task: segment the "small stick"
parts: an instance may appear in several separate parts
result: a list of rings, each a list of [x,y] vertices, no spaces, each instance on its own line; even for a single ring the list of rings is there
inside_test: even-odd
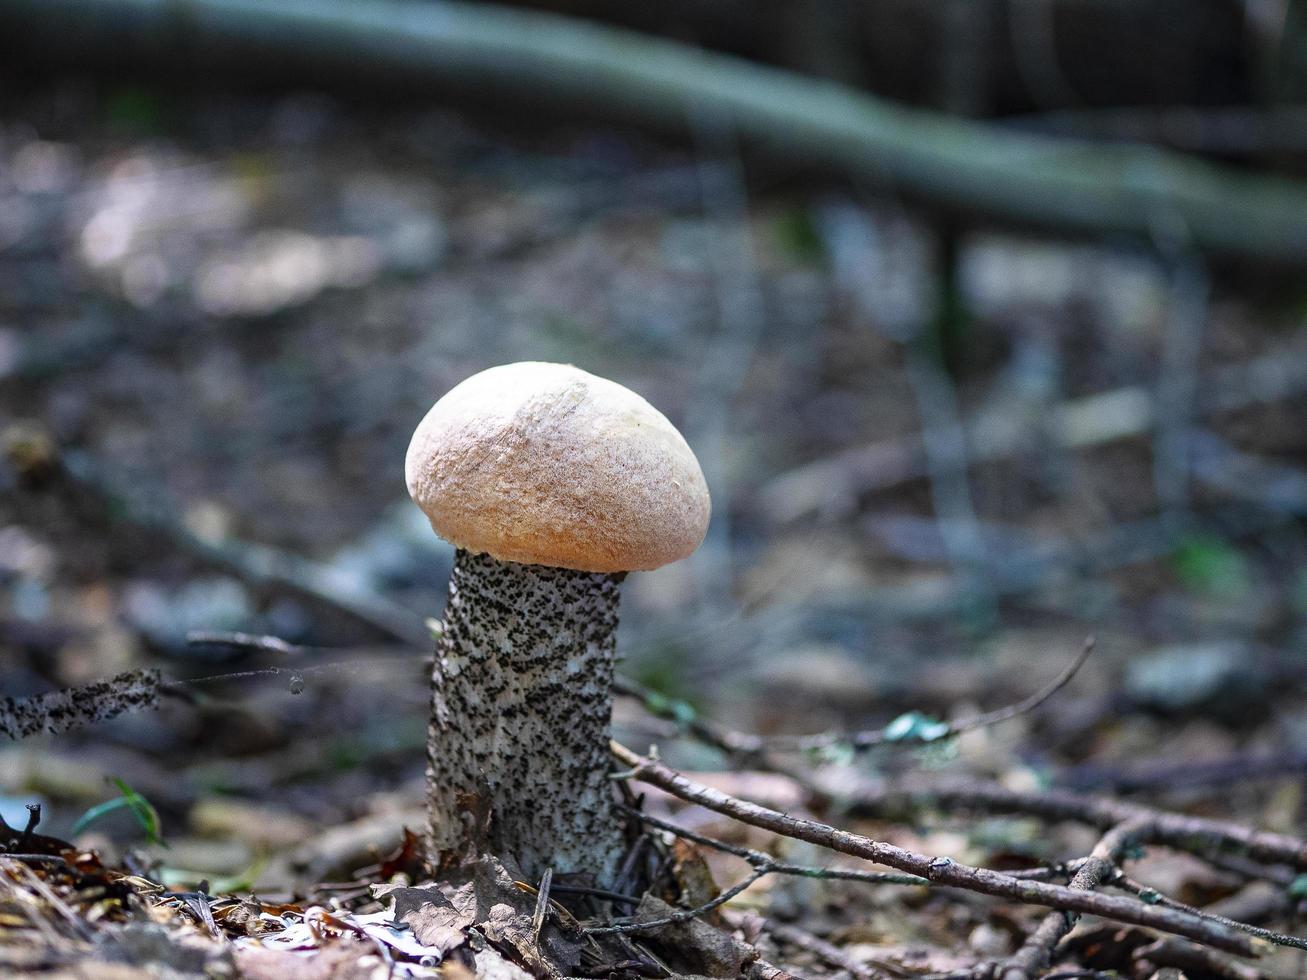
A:
[[[298,655],[308,652],[309,648],[294,644],[275,636],[253,634],[242,632],[201,631],[189,631],[186,637],[187,646],[196,647],[210,647],[233,650],[239,652],[254,651],[284,655]]]
[[[1077,891],[1050,883],[1016,878],[992,870],[968,866],[944,857],[934,858],[814,821],[785,814],[732,797],[694,781],[654,760],[640,755],[613,741],[610,749],[619,762],[632,768],[636,778],[680,798],[751,825],[928,878],[935,885],[949,886],[1022,902],[1095,915],[1192,938],[1223,950],[1247,956],[1256,952],[1252,942],[1237,932],[1191,915],[1113,896]]]
[[[553,867],[547,867],[544,872],[537,890],[536,903],[532,920],[531,934],[532,942],[538,942],[540,933],[544,925],[549,905],[549,899],[553,876]]]
[[[813,934],[794,925],[767,920],[764,930],[778,941],[812,953],[829,964],[846,971],[859,980],[887,980],[890,975],[870,965],[857,961],[833,944]]]
[[[582,930],[589,935],[623,935],[654,930],[694,919],[706,914],[725,904],[740,894],[769,872],[764,870],[756,870],[747,877],[709,901],[689,910],[682,910],[657,918],[596,927],[586,927]]]
[[[0,868],[17,872],[27,885],[37,892],[59,915],[67,921],[75,933],[81,938],[89,941],[92,937],[92,932],[83,919],[76,915],[60,897],[38,876],[24,863],[9,860],[6,856],[0,855]]]
[[[1133,951],[1132,957],[1139,966],[1150,964],[1154,967],[1170,966],[1197,975],[1217,976],[1229,980],[1263,980],[1268,975],[1260,970],[1230,960],[1200,946],[1172,937],[1162,937],[1154,942]]]
[[[1307,871],[1307,840],[1284,834],[1262,831],[1223,821],[1169,812],[1122,800],[1052,789],[1031,793],[1010,790],[998,784],[970,779],[928,779],[911,777],[891,782],[875,783],[868,781],[839,798],[859,813],[884,813],[932,805],[975,809],[988,812],[1013,812],[1030,814],[1048,820],[1067,820],[1106,829],[1139,818],[1151,829],[1148,842],[1161,844],[1191,853],[1237,854],[1270,864],[1288,864]]]
[[[1079,919],[1079,913],[1058,911],[1047,914],[1019,951],[1012,956],[1001,974],[1001,980],[1031,980],[1041,970],[1049,966],[1056,947],[1071,930]],[[1069,888],[1080,891],[1091,891],[1110,879],[1124,854],[1145,829],[1139,822],[1127,822],[1111,829],[1102,837],[1089,856],[1081,865],[1070,881]]]
[[[624,811],[645,823],[701,845],[729,853],[748,861],[755,870],[763,870],[767,873],[831,880],[849,880],[872,884],[885,884],[915,886],[928,886],[931,882],[919,876],[887,872],[871,872],[848,869],[832,869],[813,866],[786,864],[775,860],[763,852],[735,845],[706,836],[653,816],[627,807],[621,807]]]
[[[1166,907],[1181,910],[1244,932],[1277,945],[1307,950],[1307,940],[1279,933],[1246,923],[1175,900],[1124,875],[1117,874],[1111,882],[1114,886],[1141,897],[1148,895],[1147,900]]]
[[[948,723],[942,731],[927,738],[890,739],[884,728],[845,734],[834,732],[805,736],[773,736],[760,740],[772,750],[810,750],[841,744],[848,744],[857,751],[890,742],[926,741],[933,742],[983,728],[991,727],[1029,713],[1042,705],[1054,696],[1073,679],[1095,649],[1096,641],[1094,637],[1088,637],[1076,657],[1045,687],[1015,704]]]
[[[141,669],[120,673],[101,681],[23,698],[0,697],[0,734],[16,740],[38,734],[55,734],[112,718],[126,711],[151,709],[158,706],[161,676],[157,670]]]
[[[786,772],[766,758],[766,751],[789,752],[809,751],[846,744],[858,752],[886,743],[934,742],[970,731],[1002,723],[1035,710],[1059,692],[1078,672],[1095,648],[1095,639],[1090,636],[1072,662],[1052,681],[1039,691],[1012,705],[942,725],[930,734],[894,738],[883,728],[850,733],[832,732],[794,736],[762,736],[730,730],[696,716],[687,705],[665,697],[631,680],[618,677],[614,683],[615,693],[639,699],[651,714],[677,723],[692,736],[730,755],[755,758],[764,762],[766,768]]]

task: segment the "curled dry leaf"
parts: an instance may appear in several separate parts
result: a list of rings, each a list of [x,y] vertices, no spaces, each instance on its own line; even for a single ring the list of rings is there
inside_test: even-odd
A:
[[[442,958],[450,951],[463,944],[466,938],[466,930],[477,922],[477,899],[475,881],[468,880],[459,885],[437,885],[422,887],[398,888],[388,894],[394,899],[394,920],[410,926],[418,941],[437,950]]]
[[[757,951],[726,932],[698,919],[691,919],[651,933],[644,939],[675,965],[683,967],[687,972],[713,977],[740,977],[746,967],[758,957]],[[637,911],[637,919],[662,918],[675,913],[677,909],[650,895],[645,895]]]
[[[533,935],[534,896],[517,885],[517,878],[497,860],[486,855],[473,865],[466,865],[442,882],[413,886],[374,886],[375,897],[393,899],[393,921],[407,925],[420,943],[442,958],[463,945],[473,927],[502,948],[509,948],[535,972],[547,975],[579,965],[581,944],[548,922],[537,940]]]

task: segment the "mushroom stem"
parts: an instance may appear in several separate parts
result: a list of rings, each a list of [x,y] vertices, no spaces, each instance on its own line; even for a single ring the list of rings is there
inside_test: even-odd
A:
[[[473,855],[484,849],[514,859],[533,879],[552,867],[555,873],[592,872],[600,885],[608,884],[623,854],[623,835],[614,809],[608,755],[611,721],[611,693],[620,583],[624,576],[510,562],[458,549],[433,676],[434,698],[429,740],[428,790],[431,856],[443,862]]]

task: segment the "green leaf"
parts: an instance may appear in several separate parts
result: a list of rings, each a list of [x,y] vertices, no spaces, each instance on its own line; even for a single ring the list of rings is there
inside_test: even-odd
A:
[[[161,835],[161,823],[156,809],[141,795],[122,779],[115,777],[112,781],[118,788],[121,795],[88,809],[73,825],[72,832],[74,836],[104,817],[121,809],[128,809],[142,829],[150,843],[167,846]]]
[[[1289,885],[1287,890],[1290,897],[1296,900],[1307,899],[1307,873],[1296,877]]]
[[[655,715],[672,719],[683,727],[696,720],[698,716],[696,709],[688,702],[682,699],[668,696],[656,690],[648,690],[644,696],[645,708]]]
[[[930,742],[946,737],[950,732],[949,724],[916,711],[910,711],[897,717],[884,728],[883,732],[886,742]]]
[[[1171,559],[1177,575],[1184,585],[1192,591],[1217,597],[1238,598],[1248,595],[1252,588],[1252,574],[1244,555],[1224,539],[1211,534],[1193,534],[1181,540]]]

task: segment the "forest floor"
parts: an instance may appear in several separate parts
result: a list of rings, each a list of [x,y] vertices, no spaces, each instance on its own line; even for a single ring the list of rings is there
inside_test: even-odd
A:
[[[625,583],[622,672],[740,732],[876,731],[912,710],[945,721],[1019,701],[1056,677],[1093,633],[1097,650],[1067,688],[1040,709],[940,744],[800,755],[804,770],[827,779],[968,774],[1026,792],[1057,788],[1117,796],[1287,834],[1307,834],[1307,428],[1307,352],[1301,296],[1255,301],[1196,258],[973,229],[946,247],[921,214],[882,192],[742,161],[730,140],[708,133],[688,149],[610,127],[298,94],[168,93],[136,85],[54,80],[4,88],[0,124],[0,696],[23,697],[151,665],[190,694],[92,728],[0,746],[0,816],[21,829],[30,803],[42,804],[41,832],[99,853],[84,875],[127,867],[170,941],[161,965],[182,976],[231,969],[230,938],[299,928],[284,944],[330,945],[341,929],[305,910],[386,918],[365,883],[422,817],[426,617],[439,617],[451,555],[405,498],[401,461],[412,429],[438,395],[477,369],[518,359],[566,360],[634,388],[669,415],[699,454],[714,494],[714,527],[696,557]],[[796,976],[919,976],[963,972],[1012,955],[1044,915],[1040,908],[950,891],[768,875],[742,893],[719,921]],[[965,863],[1012,870],[1087,855],[1099,831],[1063,821],[939,807],[907,818],[840,814],[787,775],[746,770],[625,698],[614,716],[618,739],[739,796]],[[23,907],[11,877],[0,894],[0,960],[7,970],[86,970],[47,952],[59,935],[135,977],[153,934],[115,932],[128,907],[60,899],[77,925]],[[1130,876],[1184,903],[1235,910],[1286,931],[1307,930],[1300,868],[1266,879],[1155,847],[1131,863]],[[1303,976],[1303,953],[1283,950],[1246,968],[1154,950],[1147,930],[1087,918],[1059,949],[1065,977],[1185,966],[1188,976]],[[696,831],[810,865],[829,861],[818,850],[652,793],[650,809]],[[239,961],[248,975],[360,976],[356,948],[337,961]],[[193,630],[272,635],[304,649],[288,654],[186,642]],[[747,862],[709,849],[703,855],[719,886],[746,876]],[[270,548],[299,562],[296,575],[261,574]]]

